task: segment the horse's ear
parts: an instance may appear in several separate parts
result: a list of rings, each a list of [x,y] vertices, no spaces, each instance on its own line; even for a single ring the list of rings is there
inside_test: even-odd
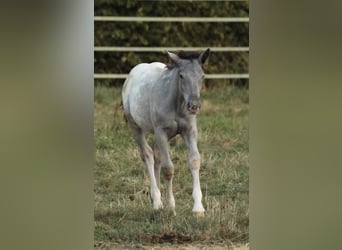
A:
[[[210,50],[208,47],[205,51],[200,54],[199,59],[200,63],[203,64],[205,63],[210,54]]]
[[[178,55],[175,54],[167,51],[168,56],[171,60],[173,62],[177,64],[178,64],[178,63],[180,59],[178,56]]]

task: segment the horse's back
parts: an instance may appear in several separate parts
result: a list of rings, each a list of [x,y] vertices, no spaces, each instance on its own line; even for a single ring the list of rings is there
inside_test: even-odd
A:
[[[152,88],[158,81],[162,73],[165,69],[165,64],[157,62],[149,63],[145,63],[139,64],[132,69],[129,74],[124,84],[122,93],[122,97],[125,116],[133,119],[136,124],[142,128],[146,130],[152,130],[152,126],[150,118],[150,107],[149,103],[150,99],[150,95],[152,92]]]
[[[165,68],[166,65],[162,63],[158,62],[154,62],[152,63],[142,63],[135,66],[130,72],[124,84],[122,93],[123,95],[123,99],[127,98],[131,93],[131,89],[134,85],[134,88],[138,88],[147,85],[152,85],[157,79]]]
[[[136,76],[140,78],[140,80],[144,79],[145,77],[149,77],[160,74],[160,72],[164,69],[166,65],[162,63],[158,62],[155,62],[151,63],[142,63],[137,65],[130,71],[129,75],[132,76]]]

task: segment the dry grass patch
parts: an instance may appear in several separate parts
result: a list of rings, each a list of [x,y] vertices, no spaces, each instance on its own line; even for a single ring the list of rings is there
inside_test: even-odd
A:
[[[187,150],[183,141],[179,137],[171,141],[171,157],[175,166],[174,191],[176,202],[177,217],[166,209],[153,212],[149,196],[149,181],[137,148],[123,118],[121,106],[121,89],[115,88],[95,87],[94,128],[96,165],[94,169],[95,215],[95,235],[96,249],[137,249],[212,249],[229,248],[244,249],[249,239],[248,229],[249,225],[248,192],[248,90],[229,86],[221,88],[207,89],[202,92],[202,99],[203,107],[198,117],[199,139],[199,149],[202,156],[202,161],[200,174],[204,205],[207,211],[204,218],[194,217],[191,211],[193,203],[191,195],[192,191],[192,179],[187,164]],[[160,189],[165,199],[165,186]]]

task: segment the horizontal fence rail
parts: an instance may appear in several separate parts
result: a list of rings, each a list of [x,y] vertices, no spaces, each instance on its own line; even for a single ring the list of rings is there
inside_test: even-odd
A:
[[[247,79],[249,78],[249,74],[209,74],[204,77],[207,79]],[[94,74],[94,78],[97,79],[123,79],[127,78],[128,74]]]
[[[94,16],[94,21],[107,22],[227,22],[249,22],[249,17],[143,17],[121,16]],[[207,49],[208,47],[134,47],[112,46],[97,46],[93,48],[95,52],[156,52],[177,51],[181,50],[188,51],[199,51]],[[249,79],[249,74],[248,73],[244,74],[207,74],[205,78],[208,79]],[[209,47],[213,52],[249,52],[249,47]],[[124,79],[129,75],[127,74],[96,73],[94,75],[94,79]]]
[[[175,51],[183,50],[190,51],[199,51],[207,49],[208,47],[128,47],[98,46],[99,47],[94,47],[94,51],[99,52],[156,52]],[[209,47],[212,52],[247,52],[249,51],[249,47]]]
[[[249,17],[142,17],[122,16],[94,16],[94,21],[105,21],[126,22],[131,22],[133,21],[138,22],[249,22]]]

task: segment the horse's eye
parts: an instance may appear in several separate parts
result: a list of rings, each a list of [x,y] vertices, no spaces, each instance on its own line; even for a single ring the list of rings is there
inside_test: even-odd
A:
[[[178,76],[182,79],[183,79],[183,75],[181,74]]]

